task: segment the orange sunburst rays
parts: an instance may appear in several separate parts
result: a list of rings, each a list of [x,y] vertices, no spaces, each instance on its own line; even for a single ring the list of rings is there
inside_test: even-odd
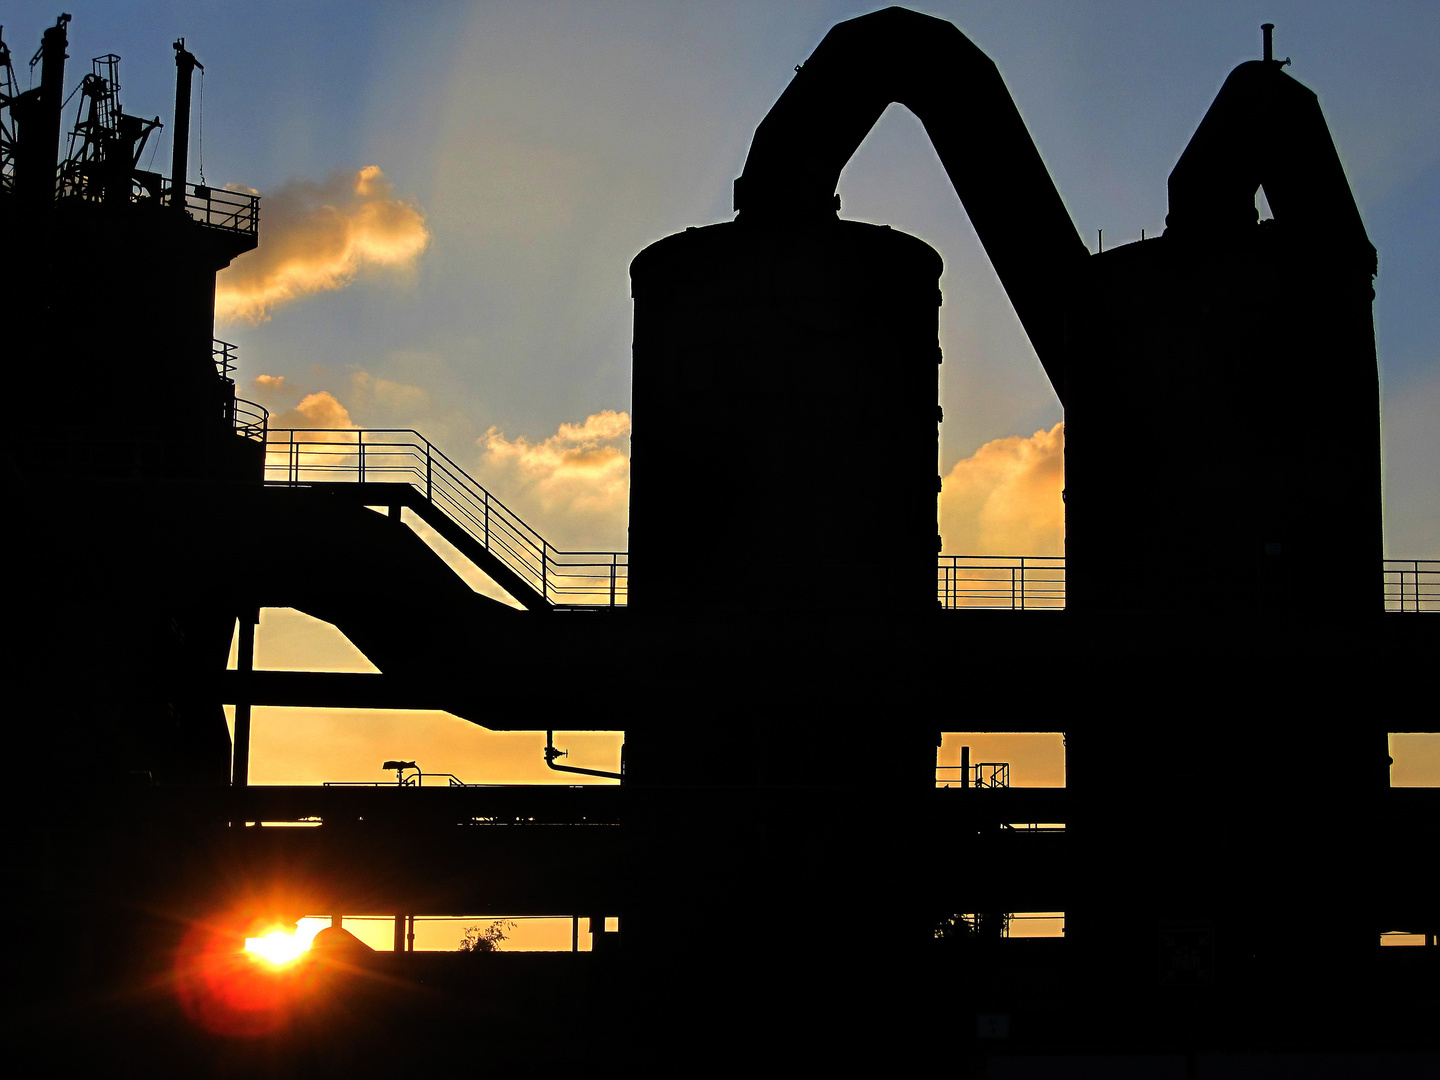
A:
[[[185,936],[174,962],[175,987],[181,1006],[193,1022],[212,1034],[233,1037],[254,1037],[274,1034],[289,1026],[299,1012],[315,1009],[323,995],[315,965],[308,962],[308,942],[273,923],[257,936],[244,937],[234,928],[196,923]]]
[[[295,933],[275,928],[258,937],[246,937],[244,947],[246,952],[276,967],[280,967],[300,959],[309,949],[309,942],[302,939]]]

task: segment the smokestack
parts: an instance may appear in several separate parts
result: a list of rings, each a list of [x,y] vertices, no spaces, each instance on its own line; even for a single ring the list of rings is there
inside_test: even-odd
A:
[[[185,49],[183,37],[174,43],[177,69],[172,157],[171,188],[171,207],[179,211],[184,211],[186,204],[186,184],[192,76],[195,68],[203,69],[194,56]]]
[[[21,146],[16,157],[16,188],[27,200],[49,205],[55,200],[66,50],[68,43],[66,28],[72,16],[61,13],[55,25],[44,32],[39,53],[42,65],[38,99],[27,103],[19,133]]]
[[[1270,63],[1273,59],[1272,34],[1275,24],[1267,23],[1262,25],[1263,47],[1263,60]]]

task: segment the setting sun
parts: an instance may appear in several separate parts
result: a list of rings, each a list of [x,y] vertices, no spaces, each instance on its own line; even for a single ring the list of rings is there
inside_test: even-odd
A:
[[[245,950],[276,966],[282,966],[293,961],[309,949],[309,943],[301,941],[296,935],[279,930],[274,930],[261,937],[245,939]]]

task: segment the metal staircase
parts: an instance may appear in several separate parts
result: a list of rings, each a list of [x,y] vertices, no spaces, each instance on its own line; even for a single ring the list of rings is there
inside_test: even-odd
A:
[[[464,555],[526,609],[543,611],[613,609],[626,603],[628,560],[624,551],[560,551],[428,440],[411,429],[305,429],[270,429],[266,435],[265,479],[267,486],[324,489],[369,506],[388,506],[395,515],[405,507]]]

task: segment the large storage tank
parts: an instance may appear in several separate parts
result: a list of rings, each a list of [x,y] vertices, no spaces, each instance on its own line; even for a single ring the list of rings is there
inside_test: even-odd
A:
[[[884,226],[833,220],[800,229],[740,221],[685,230],[641,251],[630,267],[635,304],[630,552],[632,606],[655,611],[692,607],[921,611],[936,605],[939,255],[922,241]]]

